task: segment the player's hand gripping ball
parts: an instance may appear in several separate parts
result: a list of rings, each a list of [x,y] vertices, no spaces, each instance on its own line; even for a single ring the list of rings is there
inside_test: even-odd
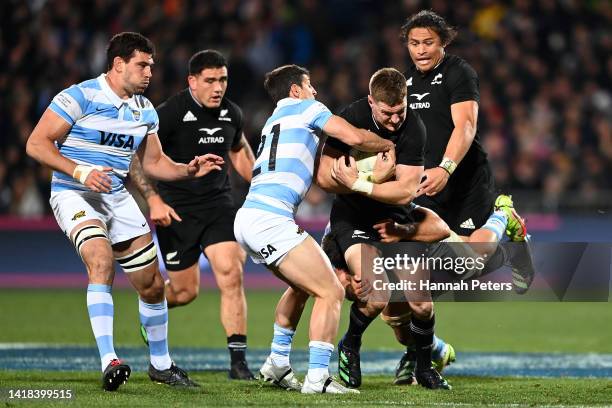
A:
[[[351,149],[350,154],[355,160],[360,179],[379,184],[390,179],[395,173],[395,157],[394,150],[386,152],[379,152],[377,153],[360,151],[355,149]]]

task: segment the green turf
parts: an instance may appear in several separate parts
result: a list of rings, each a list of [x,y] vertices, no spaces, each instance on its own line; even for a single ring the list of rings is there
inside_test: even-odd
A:
[[[53,405],[82,407],[97,406],[146,406],[150,407],[217,406],[344,406],[348,403],[357,406],[407,405],[412,406],[448,406],[472,404],[476,406],[568,406],[575,405],[588,406],[608,404],[612,401],[612,382],[600,379],[585,381],[564,379],[484,378],[453,377],[454,390],[450,391],[431,391],[418,387],[399,387],[390,385],[390,378],[382,376],[367,376],[360,395],[303,395],[278,389],[270,385],[257,382],[243,383],[228,381],[224,373],[193,373],[192,377],[204,386],[199,389],[175,389],[151,383],[143,373],[135,373],[128,383],[114,393],[104,392],[100,389],[98,373],[76,373],[12,372],[0,371],[0,382],[4,388],[23,388],[26,382],[29,388],[42,389],[71,389],[76,397],[72,400],[59,402]],[[6,406],[21,406],[21,402],[8,402]],[[48,401],[38,404],[28,401],[28,405],[50,405]],[[6,403],[6,390],[0,402]]]
[[[609,303],[586,303],[568,302],[564,303],[528,302],[466,303],[441,302],[436,304],[436,333],[453,344],[458,351],[593,352],[612,353],[612,308]],[[0,342],[33,342],[95,345],[88,320],[84,290],[0,290],[0,328]],[[226,348],[225,334],[219,322],[219,297],[216,291],[203,291],[193,304],[170,310],[170,346],[215,347]],[[267,348],[271,339],[274,309],[281,292],[248,291],[247,295],[249,310],[248,342],[250,347]],[[116,290],[113,294],[116,313],[114,337],[117,345],[141,345],[138,328],[139,320],[136,294],[128,290]],[[399,349],[390,329],[378,318],[364,335],[364,349]],[[294,344],[296,348],[305,348],[307,344],[307,325],[310,314],[309,304],[298,329]],[[346,302],[340,331],[347,327]]]

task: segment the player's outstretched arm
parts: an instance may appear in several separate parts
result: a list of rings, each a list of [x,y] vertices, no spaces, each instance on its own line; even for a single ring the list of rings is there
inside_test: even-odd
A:
[[[255,158],[252,150],[243,132],[240,142],[235,148],[229,151],[229,156],[234,168],[237,172],[245,181],[250,182],[252,177],[252,171],[254,166]]]
[[[326,143],[324,146],[320,155],[316,172],[316,176],[315,180],[317,185],[325,191],[329,193],[342,194],[347,194],[353,192],[350,188],[341,184],[332,177],[332,171],[336,158],[342,156],[341,152],[331,147]]]
[[[172,181],[203,176],[214,170],[220,170],[224,160],[219,156],[212,154],[208,154],[201,156],[195,156],[193,160],[187,164],[179,163],[174,162],[171,158],[164,154],[157,134],[153,133],[148,135],[138,149],[137,153],[142,164],[144,171],[147,176],[158,180],[167,181]]]
[[[389,151],[394,149],[394,144],[390,141],[382,138],[374,133],[364,129],[357,128],[341,117],[332,115],[323,127],[323,131],[330,136],[338,139],[348,145],[362,151],[369,152]]]
[[[40,163],[53,169],[64,173],[73,177],[91,190],[97,192],[109,192],[111,188],[111,177],[106,173],[112,171],[111,167],[78,165],[75,162],[61,155],[55,144],[55,143],[67,135],[72,125],[50,109],[46,109],[44,113],[29,137],[26,146],[26,151],[28,155]]]

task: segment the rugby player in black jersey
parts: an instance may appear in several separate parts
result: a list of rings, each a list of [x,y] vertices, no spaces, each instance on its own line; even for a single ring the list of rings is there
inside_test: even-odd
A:
[[[472,67],[463,59],[445,52],[445,47],[449,45],[456,35],[456,31],[441,17],[432,11],[424,10],[408,18],[401,31],[401,36],[406,45],[413,63],[406,75],[410,107],[420,115],[427,129],[427,141],[425,151],[425,177],[418,187],[415,203],[434,210],[449,226],[451,230],[462,236],[468,236],[484,225],[494,209],[513,208],[511,196],[501,195],[496,198],[493,175],[478,132],[479,89],[478,76]],[[506,233],[512,241],[526,243],[513,246],[513,253],[509,254],[513,272],[513,283],[516,293],[525,293],[533,281],[534,271],[527,242],[528,236],[523,218],[508,216]]]
[[[341,143],[328,139],[322,153],[317,174],[317,182],[325,191],[338,193],[334,201],[330,217],[331,230],[355,279],[360,280],[362,259],[377,256],[378,250],[372,244],[381,240],[373,225],[389,218],[400,224],[421,226],[410,236],[414,240],[433,242],[447,237],[449,233],[447,227],[434,212],[424,209],[417,209],[411,204],[423,173],[423,158],[426,135],[422,120],[407,106],[405,78],[400,72],[392,68],[384,68],[374,73],[370,81],[370,95],[350,105],[340,115],[353,125],[374,131],[383,137],[393,141],[396,146],[396,157],[390,157],[380,161],[380,168],[374,168],[374,183],[358,179],[355,160],[350,156],[350,167],[344,162],[349,155],[349,147]],[[422,385],[429,388],[451,388],[432,366],[432,345],[434,341],[434,315],[432,302],[408,299],[412,312],[410,326],[416,345],[417,355],[416,380]],[[348,386],[359,387],[361,382],[359,363],[359,352],[361,336],[367,327],[386,305],[371,301],[359,301],[352,304],[349,331],[338,344],[340,377]],[[394,178],[384,182],[389,174],[388,168],[395,164]]]
[[[166,297],[169,307],[185,305],[197,298],[200,282],[199,256],[202,251],[208,259],[221,294],[221,321],[225,329],[231,360],[229,378],[250,380],[254,378],[246,362],[247,305],[242,282],[246,254],[235,240],[233,226],[236,209],[231,194],[227,164],[222,166],[221,171],[210,173],[201,179],[176,182],[159,182],[156,189],[144,176],[139,165],[134,159],[130,176],[150,206],[150,218],[155,223],[162,256],[170,279],[166,283]],[[243,113],[237,105],[224,96],[228,82],[227,63],[223,55],[214,50],[204,50],[193,55],[189,61],[188,87],[170,98],[157,108],[160,121],[159,137],[165,153],[177,162],[189,162],[196,154],[215,153],[227,161],[228,156],[239,175],[250,183],[254,159],[252,151],[243,133]]]

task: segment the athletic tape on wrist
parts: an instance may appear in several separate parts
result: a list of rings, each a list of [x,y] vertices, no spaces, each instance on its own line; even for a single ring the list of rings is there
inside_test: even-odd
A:
[[[457,167],[457,163],[451,159],[447,157],[444,157],[441,162],[438,166],[439,167],[443,168],[451,176]]]
[[[368,181],[358,178],[353,184],[351,188],[352,191],[358,192],[362,192],[368,195],[371,195],[374,187],[374,184]]]
[[[89,166],[91,165],[77,165],[74,170],[72,177],[77,180],[82,184],[85,184],[85,182],[88,176],[91,172],[91,171],[95,169],[95,170],[102,171],[103,167],[99,165]]]

